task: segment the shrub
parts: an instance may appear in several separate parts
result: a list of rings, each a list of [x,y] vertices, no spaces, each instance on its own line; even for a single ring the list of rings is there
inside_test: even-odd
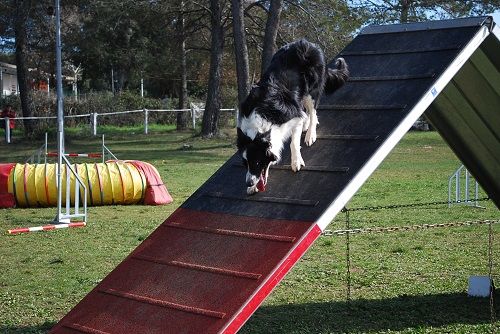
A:
[[[109,92],[99,93],[93,93],[82,95],[78,101],[69,96],[64,98],[64,116],[87,115],[95,112],[100,113],[119,112],[129,110],[136,110],[145,108],[150,109],[162,109],[161,99],[143,98],[139,95],[128,91],[125,91],[115,96]],[[46,92],[38,91],[33,92],[34,117],[53,117],[57,116],[57,102],[54,93],[49,97]],[[121,115],[109,116],[107,122],[116,125],[133,125],[142,124],[144,120],[144,113],[132,113]],[[51,128],[55,128],[57,124],[55,119],[35,120],[34,122],[35,134],[44,132]],[[12,95],[2,98],[2,106],[6,104],[11,104],[17,112],[18,117],[22,116],[20,112],[21,108],[20,99],[18,95]],[[175,121],[175,117],[170,117],[164,113],[150,113],[150,122],[170,123]],[[70,126],[87,125],[90,121],[90,117],[79,117],[77,118],[65,118],[65,125]],[[18,121],[15,127],[23,128],[22,122]]]
[[[64,112],[65,116],[87,115],[98,112],[98,125],[131,126],[142,125],[144,121],[144,113],[140,112],[106,116],[101,114],[145,109],[176,109],[178,101],[176,98],[169,98],[165,100],[143,97],[131,91],[124,91],[115,95],[109,92],[90,93],[82,94],[77,101],[73,96],[64,97]],[[57,103],[55,93],[47,97],[47,92],[33,91],[34,117],[57,117]],[[148,113],[149,124],[176,124],[176,112],[153,112]],[[44,133],[57,128],[57,122],[55,118],[43,119],[33,121],[34,127],[34,136],[40,136]],[[80,126],[87,126],[90,130],[90,116],[65,118],[65,126],[71,127]],[[224,108],[233,108],[236,90],[226,86],[222,93]],[[0,101],[0,107],[6,104],[11,104],[17,112],[19,118],[21,114],[20,99],[18,95],[3,97]],[[219,123],[221,127],[234,126],[235,121],[234,113],[222,111]],[[23,123],[19,119],[16,123],[16,128],[23,130]],[[201,122],[201,114],[197,120]]]

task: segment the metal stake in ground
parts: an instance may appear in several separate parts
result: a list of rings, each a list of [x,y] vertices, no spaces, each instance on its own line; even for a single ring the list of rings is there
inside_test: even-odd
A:
[[[350,264],[350,237],[349,239],[350,233],[348,232],[344,235],[346,235],[346,263],[347,269],[346,273],[347,291],[347,301],[350,302],[351,298],[351,285]],[[345,216],[346,230],[349,231],[350,229],[349,209],[344,208]]]
[[[495,291],[492,274],[493,270],[493,231],[492,227],[493,221],[490,221],[488,227],[488,258],[489,274],[488,272],[490,283],[490,315],[491,325],[495,331],[496,316],[495,311],[495,306],[494,299]]]

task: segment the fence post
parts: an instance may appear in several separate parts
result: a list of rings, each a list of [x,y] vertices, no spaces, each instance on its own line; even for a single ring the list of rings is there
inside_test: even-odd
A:
[[[104,165],[105,161],[105,147],[104,134],[102,134],[102,162]]]
[[[5,123],[5,139],[7,144],[10,144],[11,141],[10,140],[11,135],[10,130],[10,124],[9,117],[5,117],[4,119]]]
[[[143,108],[145,109],[143,109],[144,113],[144,133],[147,134],[148,134],[148,109]]]
[[[191,109],[192,122],[193,130],[197,129],[196,128],[196,116],[194,107],[191,103],[190,109]]]
[[[96,136],[97,134],[97,119],[98,113],[95,112],[91,114],[91,120],[92,132],[93,136]]]
[[[47,164],[47,160],[48,146],[48,134],[46,131],[45,135],[45,139],[44,152],[44,164]]]
[[[238,127],[239,123],[238,124],[239,120],[239,110],[237,105],[234,110],[235,110],[235,125],[236,123],[235,127]]]

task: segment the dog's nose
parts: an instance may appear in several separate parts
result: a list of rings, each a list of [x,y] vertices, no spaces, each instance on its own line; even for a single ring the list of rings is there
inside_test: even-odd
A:
[[[251,172],[247,172],[246,179],[246,185],[249,187],[253,186],[258,182],[258,178],[250,173]]]

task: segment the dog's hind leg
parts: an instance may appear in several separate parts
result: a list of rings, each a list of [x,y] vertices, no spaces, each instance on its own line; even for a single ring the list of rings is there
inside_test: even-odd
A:
[[[318,122],[315,106],[315,102],[310,95],[304,97],[303,103],[308,115],[308,119],[307,121],[309,124],[305,137],[305,145],[310,146],[315,142],[317,138],[316,129]]]
[[[299,124],[292,129],[290,149],[291,149],[291,167],[294,172],[296,172],[300,170],[302,166],[306,166],[301,155],[300,146],[301,135],[302,131],[302,120]]]

